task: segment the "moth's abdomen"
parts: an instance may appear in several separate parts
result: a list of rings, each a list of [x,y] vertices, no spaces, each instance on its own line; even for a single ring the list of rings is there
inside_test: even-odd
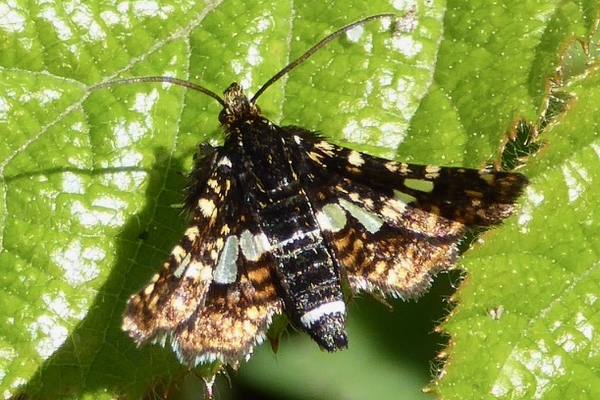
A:
[[[345,331],[346,317],[346,308],[342,291],[338,267],[330,251],[326,245],[310,203],[302,188],[292,193],[274,200],[258,211],[260,223],[269,240],[275,261],[276,273],[279,279],[278,283],[288,316],[296,326],[305,331],[323,348],[332,351],[347,347],[347,336]]]

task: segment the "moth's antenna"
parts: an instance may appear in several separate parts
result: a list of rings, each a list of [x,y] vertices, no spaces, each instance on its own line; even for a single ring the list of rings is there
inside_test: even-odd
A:
[[[390,13],[384,13],[367,17],[345,26],[334,32],[323,39],[298,58],[290,63],[271,78],[258,90],[251,100],[252,104],[269,87],[280,78],[288,73],[311,56],[320,49],[344,33],[356,27],[364,24],[373,20],[387,18],[393,18],[397,15]],[[226,109],[226,103],[221,97],[212,91],[200,85],[187,81],[172,77],[164,76],[147,76],[145,77],[139,77],[119,79],[105,82],[92,86],[87,90],[90,92],[106,87],[134,83],[146,83],[150,82],[159,83],[168,83],[189,88],[205,94],[216,100],[222,106]]]
[[[330,42],[349,30],[373,20],[387,18],[385,17],[395,18],[397,15],[390,13],[384,13],[370,16],[347,25],[332,33],[323,39],[298,58],[290,63],[271,78],[261,87],[251,99],[251,103],[255,103],[258,97],[269,87],[280,78],[288,73],[315,53]]]
[[[169,83],[189,88],[203,93],[211,97],[221,104],[225,109],[226,103],[219,95],[204,87],[191,82],[172,77],[164,76],[147,76],[143,77],[127,78],[104,82],[90,87],[87,91],[91,92],[101,88],[123,84],[136,83],[158,82],[161,83]]]

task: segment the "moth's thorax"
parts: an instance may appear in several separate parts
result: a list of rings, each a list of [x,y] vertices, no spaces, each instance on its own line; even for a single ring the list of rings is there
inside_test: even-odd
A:
[[[265,192],[283,192],[292,183],[299,184],[297,172],[292,166],[291,160],[292,156],[288,147],[287,138],[281,128],[273,124],[267,119],[261,115],[260,108],[248,99],[240,86],[236,83],[232,83],[225,91],[223,99],[225,104],[219,118],[224,127],[225,133],[224,147],[229,154],[234,163],[241,165],[252,175],[252,182],[244,183],[253,187],[258,187]]]
[[[219,115],[219,121],[228,128],[232,127],[238,123],[251,120],[260,116],[260,109],[257,105],[250,101],[244,93],[242,88],[238,84],[234,82],[225,90],[223,98],[226,106],[223,109]]]

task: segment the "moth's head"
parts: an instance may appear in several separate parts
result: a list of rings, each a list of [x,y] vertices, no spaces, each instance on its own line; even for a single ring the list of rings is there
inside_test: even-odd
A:
[[[255,103],[250,101],[244,93],[240,85],[234,82],[224,91],[223,99],[225,104],[223,109],[219,115],[219,121],[224,125],[230,125],[253,118],[255,116],[260,115],[260,109]]]

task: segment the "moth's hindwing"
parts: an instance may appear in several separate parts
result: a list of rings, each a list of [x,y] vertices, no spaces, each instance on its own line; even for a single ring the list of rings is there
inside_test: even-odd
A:
[[[263,251],[260,242],[261,235],[256,231],[249,208],[240,193],[231,160],[219,149],[198,161],[186,205],[193,213],[191,223],[182,240],[174,249],[160,272],[154,276],[150,284],[129,300],[122,328],[140,344],[151,340],[161,342],[169,340],[182,362],[191,365],[216,360],[234,364],[250,355],[254,345],[262,341],[273,314],[281,311],[281,302],[275,291],[270,273],[273,260],[269,253]]]
[[[345,269],[350,285],[354,292],[363,291],[391,294],[405,299],[418,297],[429,285],[432,277],[438,272],[454,264],[457,256],[456,244],[465,229],[463,224],[430,214],[403,204],[393,197],[386,197],[370,190],[365,186],[342,179],[337,185],[332,186],[327,197],[332,203],[337,201],[345,212],[345,225],[337,231],[331,231],[329,237],[337,258]]]

